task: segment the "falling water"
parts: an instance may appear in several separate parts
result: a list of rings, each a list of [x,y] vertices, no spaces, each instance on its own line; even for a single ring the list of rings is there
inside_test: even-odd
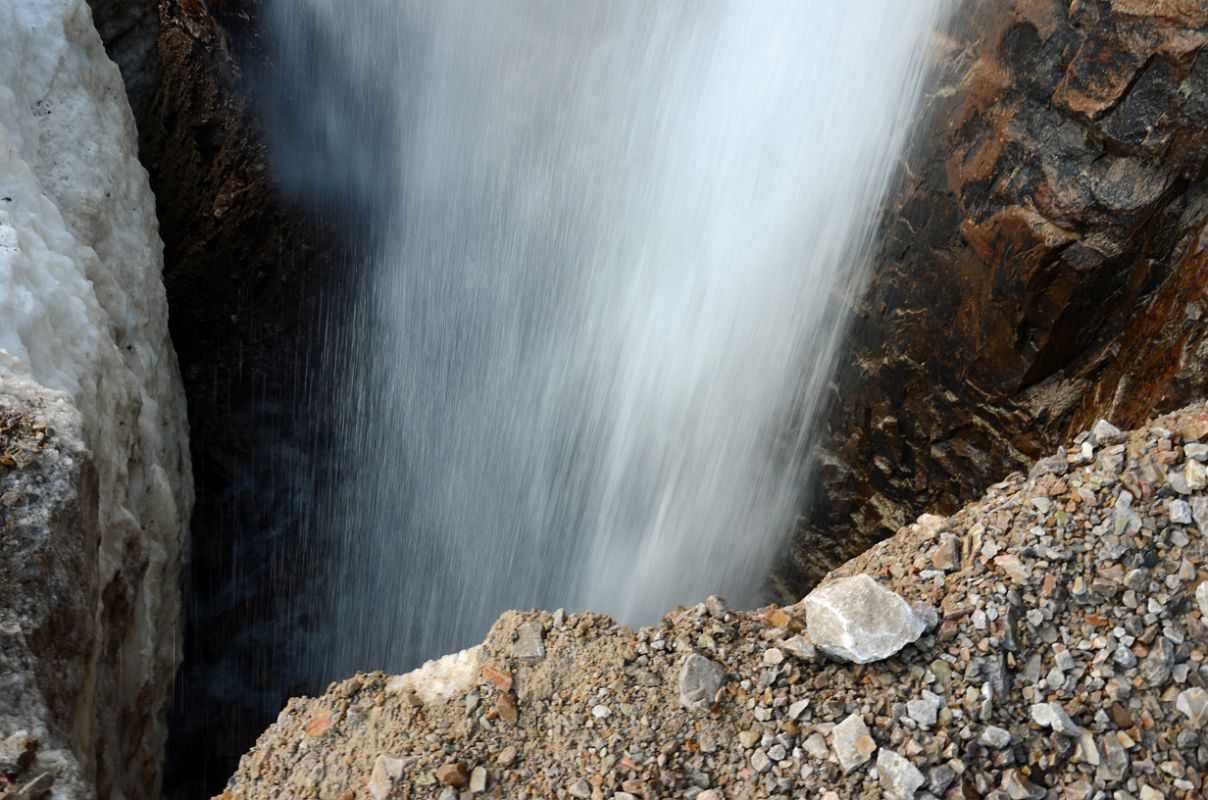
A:
[[[570,3],[563,0],[277,0],[270,19],[287,85],[276,87],[290,122],[277,124],[277,163],[295,188],[339,206],[355,218],[372,253],[345,277],[351,297],[324,344],[332,404],[315,408],[313,422],[335,437],[335,480],[322,486],[311,509],[311,528],[337,545],[322,561],[329,597],[308,600],[333,636],[317,654],[330,678],[357,668],[400,669],[480,640],[499,611],[515,607],[594,609],[643,625],[672,608],[718,592],[739,603],[753,603],[801,504],[803,433],[824,388],[843,320],[844,296],[858,286],[871,232],[920,96],[928,35],[941,23],[943,0],[656,0]]]

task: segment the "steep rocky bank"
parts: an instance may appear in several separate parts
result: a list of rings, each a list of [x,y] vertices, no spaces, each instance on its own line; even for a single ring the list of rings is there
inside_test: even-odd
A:
[[[56,797],[149,798],[158,795],[172,677],[180,659],[181,575],[192,495],[183,391],[168,330],[154,199],[137,155],[137,135],[118,69],[107,57],[84,1],[0,4],[0,445],[0,632],[0,673],[4,678],[2,794],[27,770],[59,765],[47,777],[31,776],[37,788],[55,780]],[[35,740],[35,759],[10,750]]]
[[[792,797],[855,798],[1090,798],[1101,795],[1147,799],[1202,797],[1208,768],[1208,520],[1208,406],[1193,406],[1128,435],[1101,421],[1056,454],[992,487],[981,500],[946,518],[925,516],[830,575],[822,593],[857,575],[870,576],[909,602],[877,596],[855,633],[895,615],[908,624],[891,657],[861,665],[823,656],[825,608],[810,602],[749,612],[728,609],[719,598],[669,614],[655,627],[632,631],[596,614],[507,613],[482,645],[400,677],[364,673],[332,686],[322,698],[292,700],[243,760],[221,798],[535,797],[632,800],[676,795],[701,800]]]
[[[949,514],[999,475],[1021,467],[1096,418],[1106,416],[1129,426],[1204,396],[1208,383],[1204,285],[1208,284],[1208,198],[1204,183],[1208,160],[1208,14],[1198,3],[1122,0],[1012,0],[1004,3],[967,4],[963,20],[944,46],[946,67],[929,96],[926,124],[904,163],[901,187],[886,214],[869,288],[856,307],[856,319],[836,366],[834,403],[822,436],[809,514],[800,521],[788,559],[778,569],[778,585],[789,597],[926,509]]]

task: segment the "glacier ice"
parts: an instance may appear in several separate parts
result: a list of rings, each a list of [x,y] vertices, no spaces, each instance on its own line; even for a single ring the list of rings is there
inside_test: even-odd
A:
[[[192,497],[183,391],[167,328],[167,304],[162,279],[162,249],[148,177],[137,158],[137,135],[119,71],[106,55],[85,0],[8,0],[0,4],[0,380],[31,381],[51,391],[65,393],[79,410],[98,477],[96,564],[98,579],[93,697],[83,699],[73,724],[94,730],[92,753],[76,753],[90,773],[95,768],[102,794],[146,796],[156,792],[172,675],[179,657],[180,570]]]

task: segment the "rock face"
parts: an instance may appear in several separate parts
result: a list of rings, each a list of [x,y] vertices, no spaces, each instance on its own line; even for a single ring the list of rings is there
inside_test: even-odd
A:
[[[946,69],[929,95],[928,120],[907,158],[900,189],[885,217],[869,286],[841,352],[833,409],[825,421],[810,514],[800,521],[788,563],[779,572],[784,597],[796,596],[832,567],[929,509],[947,515],[999,476],[1026,464],[1099,417],[1128,426],[1203,396],[1208,388],[1208,341],[1205,337],[1208,211],[1208,61],[1203,4],[1180,2],[1006,0],[1000,3],[965,3],[964,19],[944,46]]]
[[[21,787],[49,772],[57,791],[70,798],[92,798],[97,745],[90,673],[98,640],[95,601],[98,594],[97,549],[99,544],[97,471],[85,443],[82,418],[69,397],[10,375],[0,377],[0,675],[0,741],[0,796],[11,783]],[[17,740],[36,741],[33,747],[17,746]]]
[[[919,638],[926,626],[902,598],[866,575],[857,575],[830,582],[812,591],[803,601],[810,638],[816,647],[832,657],[863,664],[888,658]]]
[[[41,477],[4,477],[9,468],[24,469],[20,452],[0,464],[0,480],[16,480],[17,511],[5,511],[9,528],[0,527],[4,568],[16,583],[5,583],[5,606],[16,614],[5,634],[16,639],[3,649],[5,677],[25,687],[12,724],[45,731],[45,745],[77,765],[61,772],[67,796],[157,797],[172,677],[179,660],[180,572],[192,497],[183,396],[174,354],[168,339],[160,244],[147,174],[137,161],[136,132],[117,67],[107,59],[84,1],[0,4],[0,374],[0,402],[62,431],[60,457]]]
[[[157,2],[149,0],[91,0],[99,27],[132,92],[143,85],[149,62],[135,57],[153,30],[156,80],[139,119],[140,149],[154,191],[164,255],[164,279],[189,411],[191,453],[197,496],[189,570],[190,614],[184,640],[185,664],[177,680],[169,779],[174,797],[206,797],[218,788],[213,776],[228,771],[290,693],[309,690],[291,671],[293,632],[307,624],[289,601],[300,581],[314,582],[321,571],[296,556],[300,550],[322,560],[317,544],[298,541],[303,500],[325,476],[308,471],[303,452],[320,452],[325,444],[309,440],[308,418],[298,410],[309,392],[323,392],[323,380],[308,383],[301,376],[318,374],[312,360],[322,353],[315,331],[328,324],[352,270],[335,238],[279,190],[268,162],[263,120],[253,91],[267,78],[271,54],[264,52],[257,29],[260,0]]]
[[[1208,624],[1192,598],[1208,578],[1208,537],[1195,525],[1171,520],[1171,500],[1208,497],[1175,481],[1208,438],[1208,407],[1200,404],[1108,444],[1069,448],[1064,474],[1014,475],[950,518],[924,518],[835,571],[834,581],[863,575],[881,582],[913,608],[939,607],[944,621],[895,656],[865,665],[799,658],[781,645],[805,627],[803,605],[743,612],[713,601],[669,614],[656,626],[634,632],[596,614],[507,613],[479,649],[479,672],[453,693],[423,703],[407,682],[372,672],[333,685],[323,697],[293,699],[240,764],[221,800],[355,796],[366,782],[385,797],[439,797],[444,776],[467,776],[482,797],[670,797],[781,800],[789,798],[990,798],[1203,797],[1208,764],[1201,722],[1208,711]],[[707,714],[679,703],[684,665],[700,659],[726,676]],[[540,660],[515,656],[513,646],[524,625],[543,629],[545,654]],[[959,541],[960,564],[943,571],[932,566],[933,554],[947,536]]]

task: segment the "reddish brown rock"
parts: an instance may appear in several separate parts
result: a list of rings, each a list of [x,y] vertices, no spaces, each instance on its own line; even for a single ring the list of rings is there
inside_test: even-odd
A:
[[[469,781],[469,772],[464,764],[460,763],[450,763],[443,765],[436,770],[436,776],[442,783],[455,788],[460,788],[465,786]]]

